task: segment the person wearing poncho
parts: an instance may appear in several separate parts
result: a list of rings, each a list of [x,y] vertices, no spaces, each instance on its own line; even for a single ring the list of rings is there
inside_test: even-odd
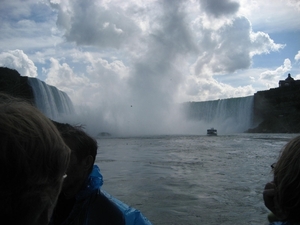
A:
[[[97,142],[83,131],[80,127],[75,127],[68,124],[63,124],[54,122],[61,134],[65,142],[71,150],[71,157],[69,167],[67,171],[67,177],[64,182],[58,201],[51,220],[50,225],[126,225],[152,225],[151,223],[140,211],[129,206],[110,195],[100,188],[103,184],[103,177],[98,166],[94,164],[97,152]]]

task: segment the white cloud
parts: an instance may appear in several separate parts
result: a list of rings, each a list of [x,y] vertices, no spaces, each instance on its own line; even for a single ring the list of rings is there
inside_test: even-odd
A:
[[[292,8],[296,8],[299,12],[300,10],[300,1],[298,0],[288,0],[288,6],[289,4]]]
[[[284,45],[274,43],[274,41],[270,38],[268,34],[261,32],[253,32],[251,25],[247,18],[243,17],[237,17],[232,19],[231,23],[223,24],[219,29],[210,30],[203,28],[199,23],[197,27],[203,31],[199,37],[199,49],[203,53],[199,55],[195,69],[195,74],[203,74],[210,73],[221,74],[232,73],[241,69],[246,69],[250,67],[252,62],[252,57],[256,55],[269,53],[273,51],[277,51],[284,47]]]
[[[62,42],[60,35],[57,31],[55,22],[56,16],[45,0],[30,0],[24,1],[20,0],[12,1],[5,0],[1,1],[0,14],[1,27],[0,46],[0,51],[6,51],[14,49],[22,49],[23,51],[30,52],[37,51],[43,48],[53,48],[57,44]]]
[[[226,84],[217,80],[212,76],[208,74],[202,77],[196,76],[190,76],[183,85],[184,85],[181,90],[182,92],[182,101],[203,101],[221,99],[236,97],[242,97],[252,95],[255,93],[255,89],[250,85],[246,85],[244,86],[238,85],[235,87],[231,85]]]
[[[77,89],[79,85],[80,86],[84,84],[89,82],[89,80],[87,79],[79,79],[79,77],[75,75],[73,71],[67,63],[64,63],[60,64],[59,61],[53,58],[50,58],[50,60],[51,64],[49,69],[45,71],[47,73],[47,77],[46,82],[51,85],[56,86],[61,89],[65,87],[72,87],[73,89]]]
[[[138,26],[136,24],[126,12],[116,4],[112,2],[108,5],[99,3],[95,1],[74,1],[66,0],[64,1],[56,2],[50,1],[53,8],[58,9],[58,14],[57,25],[66,31],[64,35],[67,41],[74,42],[78,45],[93,45],[106,48],[120,48],[124,43],[128,43],[130,41],[138,34],[139,30]]]
[[[272,13],[261,11],[260,6],[267,10],[266,3],[249,0],[208,0],[144,1],[140,0],[130,1],[117,0],[113,1],[49,0],[51,7],[41,6],[41,2],[35,5],[33,0],[26,5],[26,10],[14,9],[13,18],[8,20],[10,14],[0,14],[0,18],[4,21],[1,28],[0,47],[1,54],[12,49],[23,49],[38,68],[43,67],[43,77],[47,83],[55,86],[68,93],[76,105],[81,104],[99,108],[102,118],[123,123],[136,120],[141,121],[139,126],[158,127],[164,115],[169,113],[173,102],[206,100],[251,95],[264,83],[271,87],[278,83],[278,76],[292,66],[288,62],[276,69],[254,70],[251,59],[255,55],[270,54],[283,49],[284,45],[276,43],[262,26],[263,30],[259,30],[253,12],[246,8],[253,9],[264,22]],[[269,9],[276,9],[283,4],[278,0],[273,0],[276,2]],[[288,21],[295,16],[284,13]],[[295,11],[288,6],[284,6],[284,11]],[[268,23],[262,22],[262,25],[276,29]],[[145,118],[152,118],[147,125]],[[18,7],[11,2],[10,8]],[[299,61],[299,52],[294,59]],[[33,12],[39,13],[37,17]]]
[[[35,77],[37,76],[37,68],[34,64],[32,60],[30,60],[26,54],[21,50],[16,49],[18,50],[7,51],[7,52],[0,53],[0,65],[4,67],[7,67],[12,69],[16,69],[22,76]]]
[[[265,53],[269,53],[272,51],[278,51],[286,46],[282,44],[277,44],[272,40],[268,34],[261,32],[252,32],[251,30],[250,36],[252,44],[251,49],[250,55],[252,56],[261,54]]]
[[[255,31],[259,30],[267,33],[272,32],[276,33],[277,32],[291,31],[298,30],[300,26],[299,14],[300,10],[300,2],[297,0],[276,0],[268,1],[246,0],[240,0],[240,7],[239,14],[247,17],[251,22]]]
[[[107,60],[102,59],[96,54],[77,52],[77,59],[80,59],[85,62],[84,73],[77,73],[72,69],[68,63],[60,62],[52,57],[50,60],[51,64],[49,69],[45,69],[44,72],[47,77],[46,82],[47,83],[54,86],[67,93],[76,105],[84,104],[94,108],[106,102],[117,100],[122,100],[122,96],[126,96],[125,93],[126,80],[124,80],[127,68],[119,61],[114,61],[109,64]]]
[[[283,65],[279,67],[274,70],[269,70],[262,73],[261,72],[260,79],[263,82],[267,88],[273,88],[278,87],[278,83],[281,77],[286,73],[292,69],[291,61],[289,59],[285,59]]]
[[[295,58],[294,56],[295,61],[299,61],[300,59],[300,51],[298,51],[298,52],[295,56]]]
[[[104,92],[108,95],[118,96],[113,84],[123,87],[118,90],[125,90],[128,98],[144,97],[151,102],[155,102],[154,98],[159,99],[163,102],[174,101],[181,94],[177,91],[183,88],[182,82],[190,76],[185,73],[191,67],[193,76],[206,78],[198,83],[197,88],[208,90],[207,74],[226,74],[249,68],[251,64],[253,55],[267,53],[278,50],[284,46],[275,43],[265,32],[254,32],[248,19],[242,16],[236,16],[241,6],[238,1],[224,1],[217,6],[210,1],[200,0],[198,8],[193,5],[193,14],[188,14],[192,4],[184,1],[168,2],[159,3],[154,1],[150,2],[129,1],[125,3],[116,1],[97,2],[89,3],[78,0],[76,1],[50,1],[53,8],[57,10],[57,25],[61,27],[67,42],[74,42],[82,48],[81,52],[73,52],[68,50],[63,54],[64,49],[57,49],[55,54],[60,53],[59,57],[51,58],[51,68],[46,70],[47,81],[63,90],[67,90],[79,99],[83,99],[84,94],[73,94],[84,88],[91,90],[91,86],[98,88],[93,95],[97,96]],[[230,88],[212,78],[210,88],[216,87],[214,91],[219,96],[224,95]],[[213,21],[218,21],[218,26],[210,28],[205,24],[208,17],[202,16],[201,12],[214,17]],[[46,60],[43,56],[46,52],[38,52],[34,59],[45,64]],[[98,48],[100,53],[96,55],[96,50],[91,51],[86,46],[94,46]],[[116,58],[106,55],[113,48],[117,49],[113,53]],[[211,98],[212,94],[208,92],[200,98]],[[171,81],[172,85],[170,89],[164,89]],[[79,88],[77,82],[86,83]],[[236,92],[231,88],[230,93],[241,93],[241,91]],[[82,64],[80,72],[75,71]],[[249,76],[249,82],[254,82]],[[103,86],[111,88],[106,90]],[[249,89],[245,88],[247,94]]]
[[[240,14],[244,6],[243,2],[229,0],[223,1],[217,0],[211,1],[203,0],[187,2],[178,0],[173,2],[141,1],[93,1],[93,3],[80,0],[70,1],[58,1],[50,0],[50,5],[56,10],[57,16],[56,24],[63,30],[65,40],[77,44],[81,50],[77,52],[71,51],[72,46],[61,43],[54,51],[48,50],[39,51],[32,55],[36,62],[45,64],[49,59],[51,64],[49,69],[45,68],[46,81],[64,90],[78,92],[77,82],[86,83],[80,87],[90,89],[87,82],[96,87],[119,85],[121,90],[128,91],[128,98],[143,97],[154,102],[152,93],[156,93],[155,97],[164,102],[172,101],[181,95],[178,91],[185,87],[181,84],[191,75],[208,80],[220,95],[226,92],[227,86],[214,80],[212,76],[233,73],[240,70],[248,69],[251,65],[253,55],[268,53],[280,50],[284,46],[276,43],[266,33],[253,31],[250,21]],[[18,23],[30,30],[36,30],[37,23],[28,15],[32,15],[32,9],[28,8],[26,16],[30,19],[20,19]],[[44,25],[43,30],[47,28],[59,44],[59,33],[50,25],[53,21]],[[103,90],[107,93],[116,92],[111,96],[117,96],[117,91],[113,88],[108,89],[100,88],[96,90],[100,96]],[[199,82],[198,88],[207,87],[208,83],[203,81]],[[206,25],[214,23],[219,25],[212,27]],[[207,79],[207,74],[211,74],[212,80]],[[170,85],[172,79],[172,84],[168,90],[164,87]],[[208,91],[204,98],[210,98]],[[83,95],[74,95],[81,99]],[[32,39],[38,43],[46,43]],[[48,18],[54,18],[49,13]],[[249,82],[254,82],[249,76]],[[40,39],[39,33],[35,32]],[[49,44],[47,48],[51,49]]]
[[[16,0],[12,1],[8,0],[2,0],[1,3],[0,14],[9,13],[11,18],[16,19],[20,18],[27,17],[30,15],[31,11],[31,5],[33,4],[33,0],[29,1]]]

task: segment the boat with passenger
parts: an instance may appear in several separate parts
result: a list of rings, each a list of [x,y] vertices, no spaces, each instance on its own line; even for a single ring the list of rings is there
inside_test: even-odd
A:
[[[207,129],[207,135],[210,136],[216,136],[217,134],[217,130],[213,128],[209,128],[211,129]]]

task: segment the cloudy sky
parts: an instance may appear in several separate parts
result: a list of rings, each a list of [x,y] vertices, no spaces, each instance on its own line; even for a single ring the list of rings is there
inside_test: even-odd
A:
[[[0,65],[16,69],[24,76],[36,77],[66,92],[70,97],[75,105],[83,108],[87,106],[99,109],[98,115],[102,122],[113,121],[120,123],[131,123],[135,121],[143,125],[144,117],[154,119],[147,126],[156,127],[163,115],[169,115],[172,110],[168,105],[188,101],[203,101],[253,95],[257,91],[277,87],[279,80],[286,78],[288,73],[300,80],[300,0],[294,0],[122,0],[0,0]]]

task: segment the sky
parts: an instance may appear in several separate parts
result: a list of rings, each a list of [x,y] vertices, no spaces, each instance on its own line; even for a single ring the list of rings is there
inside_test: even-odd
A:
[[[147,127],[150,134],[164,123],[167,131],[174,130],[174,124],[180,119],[173,107],[174,103],[193,101],[204,101],[249,96],[259,91],[277,87],[279,80],[284,80],[289,72],[295,80],[300,78],[300,0],[125,0],[0,0],[0,65],[15,69],[23,76],[35,77],[67,93],[78,110],[87,117],[96,118],[101,127],[124,126],[129,130],[138,132],[140,127]],[[87,109],[94,109],[92,117]]]

